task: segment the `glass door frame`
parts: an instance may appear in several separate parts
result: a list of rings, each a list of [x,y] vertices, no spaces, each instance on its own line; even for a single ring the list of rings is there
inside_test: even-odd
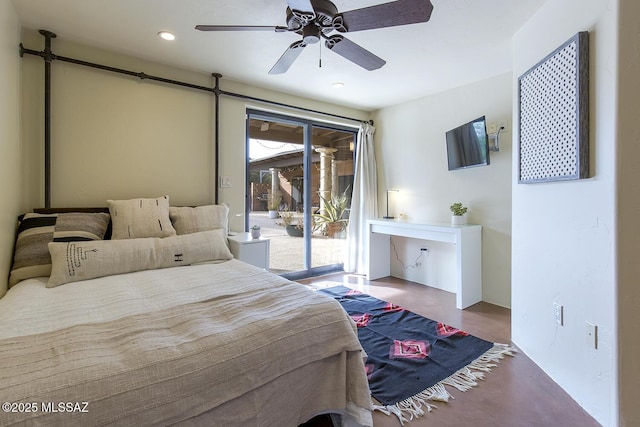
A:
[[[247,108],[246,113],[245,170],[246,174],[245,180],[246,184],[245,191],[245,230],[248,230],[250,202],[250,172],[249,167],[250,133],[250,120],[253,119],[279,122],[303,127],[303,142],[304,146],[303,157],[303,205],[304,219],[303,223],[304,229],[303,237],[304,241],[303,259],[304,269],[299,271],[285,273],[281,275],[291,280],[295,280],[316,275],[324,274],[344,269],[342,263],[316,267],[312,267],[312,223],[311,219],[312,213],[312,183],[311,176],[313,153],[313,134],[312,130],[314,126],[319,127],[354,133],[354,145],[356,142],[357,128],[321,122],[288,115]]]

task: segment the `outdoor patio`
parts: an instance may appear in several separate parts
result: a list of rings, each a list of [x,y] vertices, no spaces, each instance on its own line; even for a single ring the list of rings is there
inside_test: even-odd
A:
[[[304,270],[304,239],[300,237],[292,237],[287,234],[284,226],[278,225],[283,221],[279,218],[275,219],[270,219],[267,212],[249,212],[249,227],[258,224],[261,228],[261,236],[270,239],[270,270],[276,274]],[[312,267],[316,267],[343,263],[346,240],[346,232],[343,231],[338,238],[330,238],[316,234],[312,235]]]

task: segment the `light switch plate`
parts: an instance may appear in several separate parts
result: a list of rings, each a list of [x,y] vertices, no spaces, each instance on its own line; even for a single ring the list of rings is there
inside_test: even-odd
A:
[[[587,344],[590,348],[597,349],[597,325],[593,324],[588,321],[585,322],[586,326],[585,332],[586,334],[586,338]]]
[[[231,177],[227,176],[220,176],[220,187],[223,188],[232,188]]]
[[[555,323],[560,326],[563,326],[563,306],[557,303],[553,303],[554,317]]]

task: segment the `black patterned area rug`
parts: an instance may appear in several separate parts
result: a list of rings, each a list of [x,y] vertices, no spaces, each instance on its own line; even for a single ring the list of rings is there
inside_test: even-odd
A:
[[[451,396],[444,386],[450,386],[462,391],[469,390],[506,355],[513,355],[514,349],[507,344],[496,344],[473,336],[463,331],[421,316],[397,306],[344,286],[321,287],[316,290],[335,298],[357,323],[359,339],[367,355],[366,368],[372,397],[380,404],[374,404],[374,409],[399,418],[401,423],[423,415],[434,408],[433,401],[448,401]]]

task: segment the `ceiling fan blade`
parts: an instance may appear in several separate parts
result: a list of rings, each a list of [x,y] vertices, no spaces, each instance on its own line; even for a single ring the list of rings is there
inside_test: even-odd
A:
[[[328,38],[325,44],[327,48],[340,55],[346,59],[356,64],[369,71],[381,68],[387,62],[357,44],[340,35],[335,35]]]
[[[282,32],[289,31],[288,27],[276,26],[250,26],[240,25],[236,26],[232,25],[196,25],[195,29],[202,31],[269,31]]]
[[[297,41],[292,44],[289,47],[278,60],[268,73],[270,74],[282,74],[286,72],[304,49],[307,44],[302,41]]]
[[[405,25],[416,23],[427,22],[430,18],[433,6],[430,0],[398,0],[392,2],[348,11],[341,14],[342,23],[347,32],[350,32]],[[341,28],[337,28],[339,32]]]

